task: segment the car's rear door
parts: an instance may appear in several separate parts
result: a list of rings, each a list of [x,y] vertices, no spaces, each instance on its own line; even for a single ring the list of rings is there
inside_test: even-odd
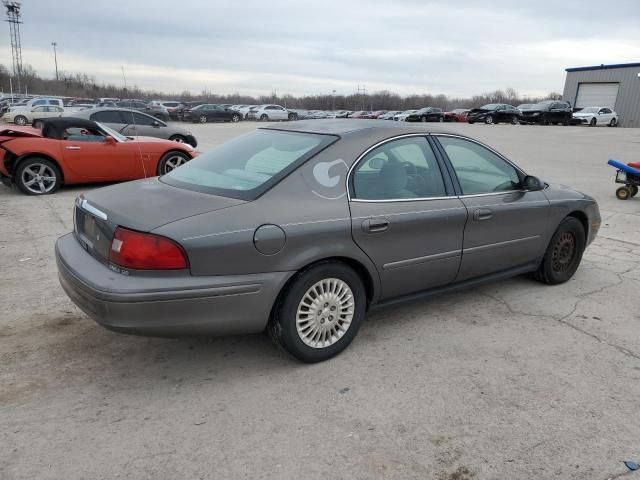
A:
[[[389,298],[447,284],[455,279],[460,263],[463,231],[468,212],[461,200],[455,196],[450,178],[425,135],[415,134],[393,138],[375,146],[366,153],[352,170],[349,181],[349,197],[352,220],[352,235],[356,243],[374,262],[380,274],[382,285],[382,298]]]
[[[131,112],[116,110],[101,110],[90,115],[91,120],[98,122],[124,135],[133,135],[127,127],[133,122]]]
[[[521,185],[524,175],[512,164],[492,150],[470,139],[453,135],[436,135],[437,139],[453,170],[461,193],[460,198],[468,210],[469,217],[465,228],[460,271],[456,280],[463,280],[531,264],[541,257],[547,245],[550,211],[549,202],[542,191],[525,191]]]

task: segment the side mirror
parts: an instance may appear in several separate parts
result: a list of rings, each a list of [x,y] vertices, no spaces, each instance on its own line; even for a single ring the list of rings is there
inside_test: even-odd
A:
[[[111,136],[106,136],[105,138],[105,142],[109,144],[115,145],[117,143],[115,139]]]
[[[530,191],[538,191],[543,190],[544,184],[541,180],[534,176],[528,175],[524,178],[523,185],[525,190]]]
[[[376,170],[381,170],[385,163],[385,162],[382,158],[376,157],[378,158],[373,158],[369,160],[368,165],[371,169]]]

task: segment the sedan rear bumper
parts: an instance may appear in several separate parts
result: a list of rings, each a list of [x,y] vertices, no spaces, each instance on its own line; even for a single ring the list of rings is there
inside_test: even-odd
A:
[[[71,233],[58,239],[55,250],[60,282],[64,290],[74,303],[95,321],[106,328],[125,333],[156,336],[217,335],[256,333],[265,329],[274,303],[280,291],[293,272],[279,272],[232,276],[195,276],[173,272],[160,276],[124,275],[114,272],[83,249]]]

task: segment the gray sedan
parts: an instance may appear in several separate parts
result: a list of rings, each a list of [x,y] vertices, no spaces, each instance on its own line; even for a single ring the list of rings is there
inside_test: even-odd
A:
[[[339,353],[353,340],[368,311],[379,306],[527,273],[550,285],[568,281],[577,270],[586,246],[594,239],[601,222],[595,199],[568,187],[549,184],[527,173],[496,151],[474,139],[441,130],[398,122],[377,122],[369,120],[327,120],[266,127],[230,141],[163,176],[94,190],[77,198],[73,232],[57,240],[56,253],[61,284],[72,300],[98,323],[112,330],[147,335],[232,334],[268,331],[274,340],[294,357],[306,362],[322,361]]]
[[[146,114],[131,109],[107,107],[101,107],[74,112],[67,115],[99,122],[113,129],[126,136],[145,136],[166,139],[188,144],[195,148],[197,145],[197,141],[191,132],[183,128],[170,125],[158,119]]]

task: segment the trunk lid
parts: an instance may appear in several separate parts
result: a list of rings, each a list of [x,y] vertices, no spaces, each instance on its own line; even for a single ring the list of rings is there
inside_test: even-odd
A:
[[[190,191],[160,183],[158,177],[119,184],[95,190],[77,198],[74,213],[74,233],[77,240],[86,251],[104,263],[108,263],[111,245],[115,229],[119,226],[138,231],[149,232],[163,225],[195,215],[231,207],[247,202],[241,200]]]

